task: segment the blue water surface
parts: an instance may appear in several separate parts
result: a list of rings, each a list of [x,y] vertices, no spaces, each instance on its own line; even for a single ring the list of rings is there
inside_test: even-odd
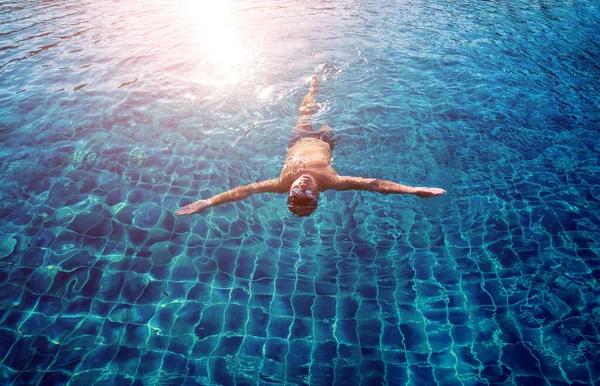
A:
[[[600,385],[600,84],[600,6],[594,1],[307,0],[153,1],[8,1],[0,0],[0,381],[3,385],[269,385]],[[296,219],[286,208],[284,195],[263,194],[188,217],[175,217],[178,207],[243,184],[276,177],[281,169],[291,129],[313,73],[320,81],[314,124],[328,123],[341,138],[334,152],[334,166],[340,174],[380,178],[411,185],[442,187],[448,194],[431,199],[360,192],[325,192],[314,216]]]

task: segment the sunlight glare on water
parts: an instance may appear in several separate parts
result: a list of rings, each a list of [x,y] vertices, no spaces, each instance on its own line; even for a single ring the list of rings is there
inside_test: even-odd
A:
[[[230,1],[226,0],[217,2],[208,0],[199,1],[191,0],[180,0],[179,5],[179,14],[189,25],[190,39],[200,55],[205,57],[213,70],[207,73],[204,65],[199,76],[208,76],[205,81],[219,85],[235,85],[249,76],[251,62],[256,59],[253,54],[253,41],[249,39],[239,30],[235,11]]]

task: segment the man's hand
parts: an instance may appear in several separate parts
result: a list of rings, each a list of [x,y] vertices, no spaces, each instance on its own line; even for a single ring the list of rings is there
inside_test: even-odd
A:
[[[201,200],[185,206],[183,207],[179,210],[174,213],[179,216],[184,215],[189,215],[199,213],[208,208],[212,206],[210,200]]]
[[[437,196],[445,194],[447,192],[444,190],[439,188],[417,187],[416,186],[414,194],[421,198],[428,198]]]

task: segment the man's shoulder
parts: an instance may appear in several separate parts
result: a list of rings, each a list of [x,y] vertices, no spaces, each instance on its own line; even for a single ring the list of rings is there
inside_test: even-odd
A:
[[[340,182],[340,177],[333,167],[330,166],[326,169],[321,170],[316,177],[318,183],[321,190],[336,189]]]

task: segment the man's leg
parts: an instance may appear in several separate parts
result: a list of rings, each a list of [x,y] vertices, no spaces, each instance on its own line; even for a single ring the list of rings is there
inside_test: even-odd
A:
[[[311,118],[315,104],[314,99],[314,95],[318,90],[318,80],[317,76],[312,75],[310,82],[310,88],[308,92],[304,98],[299,109],[300,115],[295,124],[293,128],[293,133],[312,132],[312,125]]]
[[[339,139],[335,136],[332,128],[326,124],[324,124],[318,129],[317,133],[321,133],[320,137],[319,139],[329,144],[329,145],[332,151],[336,145]]]
[[[331,133],[329,134],[333,135],[333,129],[329,126],[327,124],[323,124],[318,130],[318,132]]]

